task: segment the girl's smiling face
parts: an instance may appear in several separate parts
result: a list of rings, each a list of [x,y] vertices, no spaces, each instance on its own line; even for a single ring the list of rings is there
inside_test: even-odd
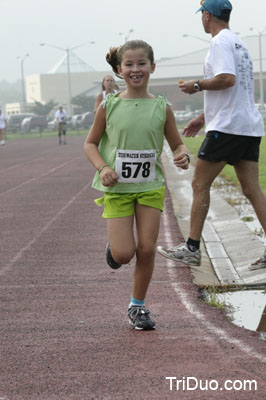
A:
[[[140,87],[147,86],[150,74],[154,72],[155,68],[155,64],[152,64],[149,58],[146,50],[142,48],[138,48],[133,50],[127,50],[123,55],[121,64],[118,68],[119,73],[124,79],[127,84],[128,85],[135,88]]]

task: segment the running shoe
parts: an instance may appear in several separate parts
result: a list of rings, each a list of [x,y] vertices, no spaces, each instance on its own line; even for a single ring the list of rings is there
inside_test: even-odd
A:
[[[155,328],[155,321],[151,319],[150,314],[151,314],[149,310],[143,306],[135,306],[133,305],[128,308],[128,312],[129,324],[135,328],[137,330],[150,330]]]
[[[3,139],[0,143],[1,145],[5,145],[5,141]]]
[[[248,267],[250,269],[248,270],[254,271],[254,270],[266,268],[266,248],[263,255],[260,259],[259,259],[253,263]]]
[[[157,249],[158,252],[165,257],[171,259],[171,260],[181,262],[187,265],[196,266],[200,266],[201,262],[201,252],[200,250],[196,250],[195,252],[190,251],[187,246],[186,243],[183,243],[179,245],[174,247],[171,247],[167,249],[161,246],[158,246]]]
[[[117,269],[121,267],[122,264],[117,263],[112,256],[112,255],[109,242],[108,241],[106,248],[106,261],[109,266],[113,269]]]

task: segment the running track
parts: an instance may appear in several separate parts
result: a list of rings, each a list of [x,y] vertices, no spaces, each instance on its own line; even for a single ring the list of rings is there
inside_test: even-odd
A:
[[[68,145],[59,147],[56,138],[49,138],[9,141],[5,147],[0,147],[0,303],[1,307],[0,338],[0,400],[69,400],[102,399],[106,400],[185,399],[266,399],[266,343],[260,340],[257,334],[234,326],[229,323],[221,311],[209,307],[199,299],[197,287],[192,284],[189,269],[157,256],[154,276],[147,299],[147,305],[157,316],[157,330],[150,332],[138,332],[129,328],[126,313],[131,288],[133,265],[125,266],[114,273],[106,266],[104,254],[106,239],[105,223],[100,217],[101,211],[92,201],[98,194],[90,186],[94,173],[83,152],[84,137],[68,138]],[[225,380],[257,380],[257,391],[193,390],[170,390],[170,381],[165,377],[175,377],[180,380],[189,377],[204,381],[216,380],[222,387]],[[159,243],[175,244],[181,237],[168,196],[162,220]]]

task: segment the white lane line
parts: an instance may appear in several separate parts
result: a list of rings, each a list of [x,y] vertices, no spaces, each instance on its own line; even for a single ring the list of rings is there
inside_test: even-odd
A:
[[[76,157],[54,168],[53,168],[47,172],[44,173],[36,177],[30,179],[2,193],[0,193],[0,197],[1,197],[14,191],[28,184],[52,173],[66,165],[72,162],[77,159],[81,158],[80,156],[78,157]]]
[[[246,345],[243,341],[233,338],[223,329],[218,327],[213,323],[207,320],[202,312],[198,309],[197,305],[192,303],[187,293],[185,288],[180,283],[176,282],[176,278],[174,273],[174,269],[175,263],[167,258],[167,270],[171,280],[171,282],[176,294],[177,294],[187,311],[203,325],[204,325],[211,334],[215,334],[218,338],[236,346],[239,350],[260,361],[266,364],[266,357],[258,353],[250,346]],[[173,246],[174,242],[171,234],[169,216],[168,211],[167,213],[167,206],[163,215],[163,224],[165,232],[165,238],[169,246]]]
[[[17,164],[11,166],[0,170],[0,173],[2,173],[12,169],[19,168],[31,163],[41,160],[43,158],[37,158],[23,163]]]
[[[72,198],[68,203],[59,210],[56,214],[41,230],[33,239],[18,252],[4,268],[0,270],[0,276],[4,275],[23,255],[25,251],[29,250],[32,245],[41,237],[43,233],[45,233],[54,222],[73,204],[76,200],[91,184],[90,182],[83,187],[83,189],[74,196]]]

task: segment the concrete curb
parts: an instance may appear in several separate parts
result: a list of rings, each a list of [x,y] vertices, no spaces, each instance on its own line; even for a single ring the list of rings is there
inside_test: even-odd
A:
[[[262,255],[264,250],[264,245],[240,218],[236,210],[212,189],[210,209],[204,227],[202,236],[203,240],[203,245],[201,246],[202,256],[202,260],[201,267],[191,267],[191,271],[194,283],[205,286],[232,285],[266,284],[266,269],[251,271],[247,267]],[[172,161],[172,154],[167,143],[165,143],[162,159],[167,184],[171,197],[175,214],[181,231],[184,238],[188,236],[189,227],[190,211],[192,200],[192,194],[191,183],[194,169],[192,165],[188,171],[182,171],[176,168]]]

